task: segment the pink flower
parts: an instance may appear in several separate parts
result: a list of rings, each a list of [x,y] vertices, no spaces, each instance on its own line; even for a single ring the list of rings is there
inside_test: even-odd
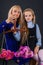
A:
[[[24,46],[20,46],[19,50],[23,50]]]
[[[12,59],[11,55],[7,55],[7,57],[5,59],[7,60]]]
[[[23,51],[20,51],[19,54],[20,58],[24,53]]]
[[[28,58],[28,53],[25,53],[26,54],[22,57],[27,58]]]
[[[11,52],[12,59],[14,56],[14,52]]]
[[[15,57],[21,57],[24,53],[22,50],[20,51],[18,51],[14,53]]]
[[[14,56],[14,52],[9,51],[11,50],[2,49],[0,56],[0,58],[4,58],[6,60],[12,59]]]
[[[31,50],[30,49],[28,46],[24,46],[23,51],[23,52],[27,52]]]
[[[15,52],[14,55],[15,57],[19,57],[19,53],[17,52]]]
[[[1,58],[5,58],[7,55],[7,51],[6,50],[2,50],[1,54]]]
[[[26,49],[30,50],[29,46],[25,46]]]
[[[29,58],[33,57],[33,52],[31,51],[29,52],[25,52],[23,56],[21,57],[25,58]]]
[[[8,60],[13,58],[14,56],[14,52],[12,52],[9,50],[7,50],[8,55],[7,55],[5,59]]]
[[[4,55],[6,55],[6,49],[2,49],[0,54],[1,58],[4,58]]]

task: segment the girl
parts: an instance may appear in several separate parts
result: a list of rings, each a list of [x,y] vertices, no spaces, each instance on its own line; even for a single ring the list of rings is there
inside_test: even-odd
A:
[[[29,31],[28,38],[28,45],[30,48],[34,53],[35,54],[37,54],[39,50],[39,49],[41,46],[41,35],[40,30],[38,24],[35,23],[35,15],[34,11],[30,8],[26,8],[28,9],[25,9],[23,13],[24,19],[25,22],[24,22],[27,27],[28,31]],[[30,65],[35,65],[34,62],[35,61],[30,61]]]
[[[19,46],[19,42],[20,36],[18,35],[20,35],[19,31],[13,31],[12,32],[13,28],[15,30],[17,27],[18,29],[20,24],[20,28],[21,28],[23,20],[22,15],[22,11],[20,6],[19,5],[15,5],[11,7],[8,13],[8,18],[2,22],[0,24],[0,33],[3,33],[4,30],[6,40],[5,44],[6,43],[3,48],[6,49],[16,52],[18,50]],[[17,59],[15,58],[14,58],[15,60]],[[7,49],[6,47],[7,44]],[[9,29],[10,31],[8,31]],[[14,37],[13,35],[14,33]]]

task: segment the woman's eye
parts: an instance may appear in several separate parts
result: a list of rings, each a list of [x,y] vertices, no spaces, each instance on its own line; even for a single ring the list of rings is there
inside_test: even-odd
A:
[[[16,10],[13,12],[18,12]]]
[[[20,11],[17,12],[20,13]]]

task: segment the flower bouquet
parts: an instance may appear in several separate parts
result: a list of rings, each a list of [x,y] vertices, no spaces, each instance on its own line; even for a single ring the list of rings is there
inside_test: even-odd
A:
[[[20,46],[19,50],[13,54],[15,55],[13,56],[18,57],[29,58],[33,57],[33,50],[32,52],[28,46]]]
[[[14,52],[10,51],[11,50],[2,49],[0,55],[1,60],[2,59],[9,60],[13,58],[14,56]]]

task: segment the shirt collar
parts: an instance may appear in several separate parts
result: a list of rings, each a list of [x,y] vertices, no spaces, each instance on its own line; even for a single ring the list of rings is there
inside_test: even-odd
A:
[[[28,21],[30,22],[27,22],[27,27],[29,28],[33,28],[34,27],[34,23],[32,21]]]

